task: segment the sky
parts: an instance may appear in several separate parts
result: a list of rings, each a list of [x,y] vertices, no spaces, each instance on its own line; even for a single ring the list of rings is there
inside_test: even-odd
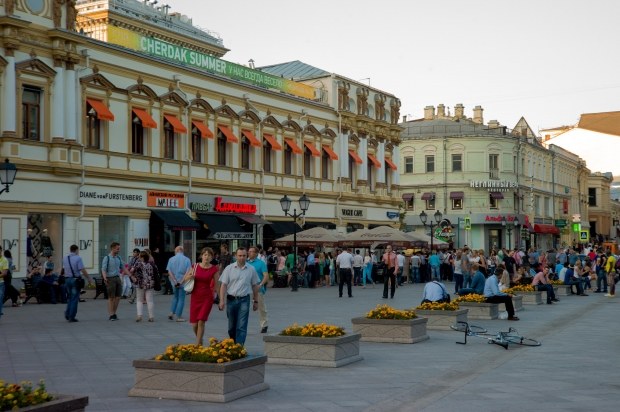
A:
[[[497,120],[511,129],[523,115],[535,132],[544,128],[576,124],[581,113],[620,110],[620,24],[616,21],[620,13],[620,1],[616,0],[439,0],[315,0],[302,2],[290,0],[230,1],[166,0],[172,12],[179,12],[192,18],[194,25],[218,33],[230,51],[222,59],[246,65],[251,58],[257,67],[297,60],[364,83],[397,96],[401,101],[401,116],[407,115],[409,119],[422,117],[424,106],[443,104],[453,113],[456,103],[463,103],[467,117],[471,117],[473,106],[480,105],[484,108],[484,121]]]

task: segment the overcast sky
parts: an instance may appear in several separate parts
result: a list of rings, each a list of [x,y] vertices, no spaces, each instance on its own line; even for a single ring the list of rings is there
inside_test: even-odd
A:
[[[512,128],[523,115],[534,130],[578,123],[580,113],[620,110],[620,0],[439,0],[315,0],[302,2],[291,0],[227,1],[191,0],[166,0],[172,11],[192,16],[194,25],[219,33],[229,51],[224,60],[247,65],[248,59],[254,59],[256,67],[296,60],[366,83],[399,97],[402,103],[401,114],[414,118],[422,117],[424,106],[444,103],[454,114],[454,105],[463,102],[467,116],[471,117],[473,106],[483,106],[485,123],[493,119]]]

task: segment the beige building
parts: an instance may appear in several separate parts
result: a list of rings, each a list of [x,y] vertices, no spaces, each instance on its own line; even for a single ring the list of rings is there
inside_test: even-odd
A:
[[[85,0],[76,2],[0,0],[0,135],[0,155],[18,166],[17,179],[0,203],[0,233],[10,244],[19,276],[50,247],[57,265],[71,244],[78,244],[88,270],[95,272],[111,241],[120,241],[126,257],[134,247],[157,249],[162,260],[180,243],[194,253],[204,245],[264,243],[293,231],[293,220],[283,214],[279,199],[288,194],[299,213],[298,199],[305,193],[312,201],[301,225],[331,227],[343,231],[360,225],[366,227],[394,221],[400,199],[396,164],[400,139],[399,102],[396,96],[332,74],[323,76],[322,84],[307,84],[220,59],[227,52],[221,37],[193,26],[189,17],[136,0]],[[347,97],[347,106],[338,102]]]
[[[410,228],[421,230],[420,212],[433,215],[438,209],[446,220],[435,233],[442,240],[452,239],[457,246],[468,245],[475,248],[490,249],[494,247],[534,246],[546,249],[570,243],[578,236],[570,231],[572,216],[577,214],[581,223],[588,222],[580,200],[585,196],[589,171],[579,157],[558,147],[545,148],[523,117],[512,130],[494,120],[484,123],[483,108],[476,105],[471,118],[466,117],[463,105],[457,103],[452,116],[444,105],[425,107],[424,118],[401,123],[404,129],[401,135],[401,188],[406,211],[406,223]]]

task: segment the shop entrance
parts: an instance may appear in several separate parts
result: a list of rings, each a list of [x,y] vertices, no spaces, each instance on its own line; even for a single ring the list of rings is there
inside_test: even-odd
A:
[[[489,229],[488,232],[488,241],[487,248],[486,252],[488,253],[493,249],[499,250],[499,249],[503,247],[501,233],[502,235],[502,230],[496,229]]]

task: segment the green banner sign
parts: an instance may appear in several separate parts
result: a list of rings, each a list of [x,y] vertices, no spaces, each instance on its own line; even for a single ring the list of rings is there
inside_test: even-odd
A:
[[[144,36],[126,29],[108,25],[108,42],[122,46],[154,56],[171,60],[186,65],[198,68],[219,75],[265,88],[279,90],[290,94],[309,99],[315,99],[315,88],[307,85],[266,73],[240,65],[225,61],[212,56],[166,42],[157,38]]]

